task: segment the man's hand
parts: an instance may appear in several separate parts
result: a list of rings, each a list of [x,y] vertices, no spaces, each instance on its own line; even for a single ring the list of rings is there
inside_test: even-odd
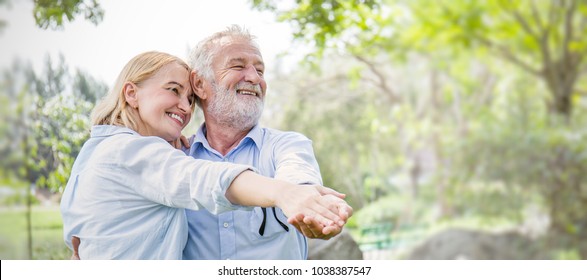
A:
[[[307,238],[328,240],[333,237],[337,235],[342,231],[342,227],[337,225],[325,226],[319,223],[311,217],[306,217],[302,214],[299,214],[287,221],[291,224]]]
[[[182,134],[179,138],[169,142],[173,147],[177,149],[181,149],[182,147],[189,148],[190,148],[190,144],[188,139],[183,135]]]
[[[71,257],[71,260],[80,260],[79,253],[78,249],[79,251],[80,240],[78,237],[74,236],[73,236],[71,240],[73,248],[73,253]]]
[[[302,214],[298,214],[288,219],[288,222],[292,225],[305,236],[309,238],[327,240],[339,234],[342,230],[343,225],[337,224],[324,225],[311,216],[306,216]],[[344,194],[339,193],[331,189],[323,187],[318,187],[319,192],[323,195],[323,198],[331,200],[336,206],[336,211],[339,217],[345,224],[350,216],[352,216],[353,209],[343,200]]]
[[[293,218],[297,217],[301,214],[304,217],[312,217],[318,223],[327,228],[320,231],[326,231],[325,234],[329,234],[332,230],[329,226],[340,227],[344,226],[352,210],[344,200],[337,196],[333,195],[322,195],[320,191],[325,187],[317,185],[294,185],[284,182],[281,190],[273,192],[275,205],[283,210],[284,214],[289,217],[293,220],[287,219],[290,223],[294,222]],[[309,225],[313,229],[317,229],[316,226],[311,226],[311,221]],[[303,229],[300,224],[299,229]]]

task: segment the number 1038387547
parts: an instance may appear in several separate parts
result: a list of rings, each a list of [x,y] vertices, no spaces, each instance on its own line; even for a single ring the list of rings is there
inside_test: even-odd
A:
[[[312,275],[369,275],[370,271],[371,271],[371,267],[346,266],[331,266],[327,267],[311,267]]]

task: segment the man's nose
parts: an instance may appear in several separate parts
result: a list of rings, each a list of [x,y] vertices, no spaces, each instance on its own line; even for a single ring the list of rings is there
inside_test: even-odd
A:
[[[245,69],[245,81],[254,84],[259,84],[263,78],[262,77],[261,75],[253,65],[249,66]]]

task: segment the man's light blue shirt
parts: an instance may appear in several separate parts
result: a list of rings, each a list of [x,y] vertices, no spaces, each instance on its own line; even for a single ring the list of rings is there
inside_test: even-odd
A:
[[[307,259],[308,246],[305,237],[301,234],[291,225],[287,223],[287,218],[279,208],[275,208],[275,215],[272,208],[267,208],[265,216],[261,207],[255,207],[253,211],[236,210],[215,215],[205,210],[194,211],[186,210],[189,229],[188,240],[184,253],[184,259]],[[312,147],[312,142],[306,137],[296,132],[286,132],[255,126],[234,149],[224,156],[210,147],[206,137],[205,125],[202,125],[195,135],[190,139],[192,145],[187,154],[196,158],[222,162],[230,162],[251,165],[257,169],[260,174],[296,184],[322,184],[320,172]],[[258,232],[265,217],[266,221],[263,236]],[[288,227],[288,232],[279,222]]]
[[[236,176],[251,167],[242,165],[232,165],[195,160],[179,150],[173,148],[164,140],[158,137],[143,137],[131,129],[115,126],[101,125],[92,127],[91,137],[83,146],[73,166],[71,174],[61,200],[64,239],[68,247],[72,248],[71,239],[74,235],[81,239],[79,254],[81,259],[181,259],[187,238],[187,223],[184,208],[205,209],[216,213],[235,209],[251,209],[233,206],[225,197],[225,191]]]

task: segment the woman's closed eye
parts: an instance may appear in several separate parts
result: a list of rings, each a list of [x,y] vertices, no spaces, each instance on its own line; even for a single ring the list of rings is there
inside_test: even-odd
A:
[[[172,88],[167,89],[173,92],[177,95],[181,94],[179,93],[179,89],[175,87],[170,87]]]

